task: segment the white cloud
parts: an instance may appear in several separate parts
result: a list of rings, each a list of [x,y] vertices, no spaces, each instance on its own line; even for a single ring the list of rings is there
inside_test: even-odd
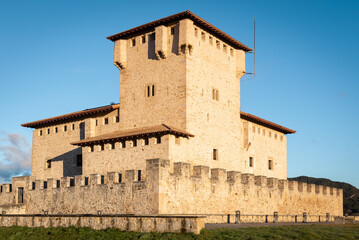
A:
[[[15,176],[24,175],[29,175],[31,171],[31,146],[25,138],[21,135],[12,133],[13,134],[7,134],[1,131],[0,134],[0,183],[7,182],[11,182],[11,177]]]

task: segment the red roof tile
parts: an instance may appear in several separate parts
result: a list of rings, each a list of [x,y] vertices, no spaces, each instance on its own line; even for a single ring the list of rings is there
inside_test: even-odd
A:
[[[187,11],[181,12],[161,19],[153,21],[143,25],[115,34],[106,38],[112,41],[115,41],[119,39],[127,39],[136,35],[137,34],[152,30],[156,27],[161,25],[165,25],[184,19],[189,19],[193,20],[195,24],[222,40],[226,42],[230,45],[237,49],[241,49],[247,52],[253,50],[240,42],[219,29],[188,10]]]
[[[286,134],[291,134],[296,133],[296,131],[285,127],[275,123],[269,121],[253,115],[248,113],[244,112],[241,111],[241,118],[258,124],[272,129],[283,133]]]
[[[56,122],[70,119],[85,116],[90,115],[101,112],[105,112],[114,110],[119,108],[120,104],[115,104],[111,105],[106,106],[89,109],[84,110],[71,113],[54,117],[40,120],[22,124],[20,125],[24,127],[34,128],[38,128],[42,126],[47,124],[51,124]]]

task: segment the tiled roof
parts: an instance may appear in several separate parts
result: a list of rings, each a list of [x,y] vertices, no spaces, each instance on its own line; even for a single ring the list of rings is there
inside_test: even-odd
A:
[[[159,125],[158,125],[147,127],[130,129],[117,131],[106,134],[101,135],[94,137],[70,143],[73,145],[77,145],[82,146],[92,144],[107,142],[113,140],[119,140],[128,139],[136,137],[140,137],[145,136],[157,134],[170,134],[182,136],[187,137],[193,137],[195,136],[185,131],[163,124]]]
[[[258,124],[272,129],[283,133],[286,134],[291,134],[296,133],[296,131],[285,127],[275,123],[269,121],[253,115],[248,113],[244,112],[241,111],[241,118]]]
[[[111,111],[119,108],[120,104],[112,104],[114,105],[110,105],[89,109],[88,109],[67,114],[54,117],[40,120],[22,124],[20,125],[24,127],[34,128],[38,128],[44,125],[51,124],[56,122],[70,119],[85,116],[91,115],[97,113]]]
[[[173,23],[174,21],[178,21],[184,19],[189,19],[193,20],[195,24],[222,40],[226,42],[232,46],[237,49],[241,49],[247,52],[253,50],[240,42],[219,29],[188,10],[187,11],[181,12],[161,19],[153,21],[143,25],[130,29],[108,37],[106,38],[112,41],[115,41],[119,39],[127,39],[141,33],[152,30],[156,27],[162,25],[167,25]]]

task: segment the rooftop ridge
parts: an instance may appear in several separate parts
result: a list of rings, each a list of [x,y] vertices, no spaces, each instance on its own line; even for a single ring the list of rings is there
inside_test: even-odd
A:
[[[253,50],[242,43],[232,37],[216,27],[193,13],[189,10],[187,10],[176,14],[147,23],[130,29],[113,35],[107,37],[108,40],[115,41],[119,39],[127,39],[133,36],[137,33],[144,32],[161,25],[165,25],[177,20],[188,18],[192,20],[196,23],[201,27],[211,33],[215,36],[223,40],[237,49],[241,49],[248,52]]]

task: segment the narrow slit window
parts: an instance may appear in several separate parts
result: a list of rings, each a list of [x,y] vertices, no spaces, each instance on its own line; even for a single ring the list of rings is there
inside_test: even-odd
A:
[[[268,168],[269,170],[273,170],[273,161],[272,160],[268,160]]]
[[[100,147],[100,151],[104,151],[104,144],[101,144]]]
[[[195,33],[195,37],[199,36],[198,35],[198,29],[196,27],[194,31]]]
[[[47,189],[47,181],[44,181],[43,184],[43,188],[46,189]]]
[[[120,172],[118,176],[119,176],[119,183],[122,183],[122,174]]]
[[[111,149],[115,149],[115,142],[112,142],[110,146]]]
[[[122,148],[126,148],[126,141],[123,141],[122,144]]]
[[[161,144],[161,137],[159,135],[156,139],[156,144]]]
[[[58,133],[58,127],[55,127],[55,133]]]
[[[90,152],[94,152],[94,146],[92,144],[90,147]]]
[[[218,149],[213,149],[213,160],[218,160]]]
[[[67,130],[67,126],[65,124],[64,128],[64,132],[68,131]]]
[[[146,35],[144,35],[142,37],[141,36],[142,44],[146,43]]]
[[[147,97],[150,97],[150,86],[147,86],[147,95],[146,93]]]
[[[132,39],[132,47],[136,46],[136,39],[134,39],[136,38]]]
[[[253,157],[249,157],[249,167],[253,167]]]
[[[47,160],[46,163],[46,168],[49,169],[51,168],[51,160]]]
[[[47,129],[47,134],[50,134],[50,129]]]
[[[155,87],[156,86],[152,85],[152,96],[155,96]]]
[[[39,133],[40,136],[42,136],[42,130],[40,130]]]
[[[135,147],[137,146],[137,139],[133,139],[135,140],[132,140],[132,144],[134,148]]]
[[[147,136],[144,140],[144,144],[147,145],[149,145],[149,138]]]
[[[75,124],[72,124],[72,130],[75,130]]]
[[[137,175],[138,179],[136,180],[141,181],[141,172],[142,174],[141,170],[138,170],[138,174]]]
[[[98,120],[96,118],[95,122],[95,126],[98,126]]]

